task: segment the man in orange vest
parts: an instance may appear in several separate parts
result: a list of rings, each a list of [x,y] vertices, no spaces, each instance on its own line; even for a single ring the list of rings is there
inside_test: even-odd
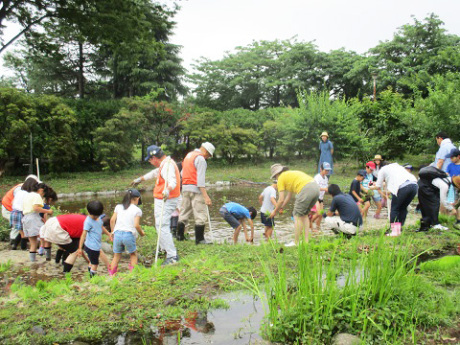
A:
[[[154,189],[154,200],[155,226],[160,237],[160,247],[166,251],[166,259],[162,264],[162,266],[173,264],[179,261],[179,257],[170,231],[170,226],[171,216],[177,206],[180,195],[180,175],[178,167],[171,157],[165,155],[161,148],[155,145],[152,145],[147,148],[147,155],[145,159],[149,161],[149,163],[158,168],[158,173],[156,183]]]
[[[182,165],[182,200],[177,231],[177,236],[178,240],[185,240],[185,227],[192,213],[195,221],[195,240],[196,244],[208,244],[204,237],[205,224],[207,219],[207,206],[211,206],[212,202],[207,193],[205,185],[205,177],[207,166],[206,160],[213,156],[215,148],[210,142],[204,142],[200,148],[188,153],[184,159]]]

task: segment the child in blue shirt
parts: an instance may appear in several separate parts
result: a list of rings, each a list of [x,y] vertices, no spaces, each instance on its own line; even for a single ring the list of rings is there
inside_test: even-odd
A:
[[[103,226],[103,221],[99,218],[103,213],[103,204],[99,201],[92,201],[87,204],[87,210],[89,214],[86,218],[83,227],[83,232],[80,239],[79,248],[77,255],[82,255],[83,251],[82,252],[83,245],[85,251],[87,254],[90,261],[90,265],[88,268],[91,278],[96,275],[99,262],[99,258],[101,254],[102,231],[112,240],[111,234]]]
[[[224,205],[219,211],[222,216],[230,225],[234,230],[233,240],[235,245],[238,241],[238,236],[242,227],[244,229],[245,237],[247,242],[253,242],[254,234],[254,227],[253,220],[257,214],[256,208],[252,207],[247,208],[237,203],[233,202],[229,202]],[[251,228],[251,237],[248,237],[246,225],[246,220],[248,220]]]

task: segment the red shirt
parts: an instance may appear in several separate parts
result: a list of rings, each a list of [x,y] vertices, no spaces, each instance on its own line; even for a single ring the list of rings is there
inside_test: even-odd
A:
[[[85,220],[87,216],[80,214],[67,214],[63,215],[57,216],[58,221],[63,230],[68,231],[70,238],[80,238],[83,231],[83,227]]]

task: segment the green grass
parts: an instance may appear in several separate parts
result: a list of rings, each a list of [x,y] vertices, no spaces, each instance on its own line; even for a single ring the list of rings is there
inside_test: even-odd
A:
[[[90,342],[100,340],[107,334],[135,330],[139,332],[170,319],[176,319],[188,312],[226,307],[223,301],[215,298],[218,293],[246,288],[248,292],[261,291],[274,298],[269,301],[275,326],[270,330],[264,327],[264,334],[275,339],[307,341],[327,341],[335,331],[342,330],[361,335],[363,339],[377,343],[397,343],[403,340],[411,342],[419,330],[432,325],[448,325],[460,314],[459,275],[452,274],[447,283],[443,281],[440,271],[421,270],[419,274],[414,273],[412,257],[427,250],[436,253],[451,251],[460,240],[458,233],[439,233],[419,234],[410,229],[399,238],[379,237],[377,232],[357,237],[351,240],[340,238],[313,239],[309,245],[285,248],[276,243],[257,246],[239,246],[227,245],[197,246],[190,241],[176,243],[181,260],[178,265],[161,268],[136,267],[133,273],[121,273],[114,279],[102,275],[76,284],[69,275],[64,279],[47,282],[39,281],[34,287],[18,282],[12,285],[10,297],[0,299],[0,342],[8,344],[19,343],[25,344],[40,343],[46,344],[67,342],[77,339]],[[156,240],[154,229],[147,226],[147,236],[139,240],[140,253],[148,259],[153,259]],[[30,335],[32,326],[39,326],[48,331],[44,336]],[[337,275],[344,275],[348,285],[342,289],[334,284]],[[408,327],[404,333],[393,325],[400,322]],[[8,274],[14,275],[15,267],[7,267]],[[176,302],[166,306],[165,301],[172,298]],[[357,283],[361,268],[365,274]],[[280,336],[281,329],[287,330],[287,335]],[[254,282],[253,286],[248,287],[248,282]]]

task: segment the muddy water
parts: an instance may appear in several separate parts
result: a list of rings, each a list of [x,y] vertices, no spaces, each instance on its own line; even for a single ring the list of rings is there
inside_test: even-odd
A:
[[[219,209],[227,202],[234,201],[247,207],[254,206],[258,211],[260,207],[258,200],[258,196],[263,191],[264,186],[257,187],[235,186],[225,186],[223,187],[214,187],[207,190],[213,204],[209,209],[214,241],[217,242],[231,241],[233,231],[229,225],[225,222],[219,213]],[[292,211],[292,202],[283,215],[276,216],[275,223],[278,239],[283,242],[292,240],[294,225],[290,215]],[[151,192],[146,192],[142,194],[142,207],[144,214],[140,224],[154,225],[153,208],[154,200]],[[86,197],[72,200],[61,199],[56,205],[66,212],[78,212],[85,207],[90,198]],[[121,202],[123,195],[117,195],[108,197],[100,197],[98,198],[104,205],[106,213],[111,215],[115,206]],[[260,221],[260,215],[254,220],[256,242],[260,240],[264,231],[264,227]],[[211,241],[211,236],[208,224],[206,224],[206,238]],[[240,233],[240,241],[244,243],[244,235]],[[189,227],[191,235],[193,235],[193,228]]]
[[[260,327],[264,314],[262,302],[247,294],[239,293],[230,293],[219,297],[227,301],[229,305],[229,309],[221,309],[204,312],[193,313],[180,319],[167,321],[163,326],[158,327],[152,326],[143,334],[135,332],[129,333],[108,335],[102,342],[87,343],[77,341],[72,344],[84,345],[88,344],[95,345],[131,345],[138,344],[161,345],[180,344],[184,345],[191,344],[219,344],[223,345],[270,344],[269,342],[263,340],[259,334]]]

